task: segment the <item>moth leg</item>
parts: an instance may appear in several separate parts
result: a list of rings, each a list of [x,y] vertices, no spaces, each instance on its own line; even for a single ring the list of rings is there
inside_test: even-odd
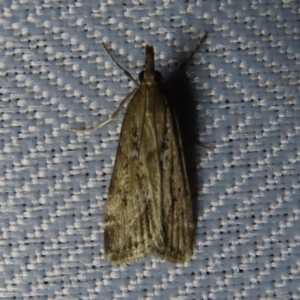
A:
[[[123,70],[124,74],[135,83],[138,88],[139,86],[138,82],[134,79],[130,73],[120,65],[110,52],[106,45],[103,42],[101,43],[103,47],[108,54],[118,67],[122,70]]]
[[[182,69],[186,64],[195,54],[199,49],[206,39],[208,35],[208,32],[206,32],[193,52],[190,54],[188,58],[186,58],[184,62],[176,69],[174,73],[176,73]]]
[[[110,118],[102,123],[98,125],[85,128],[86,129],[81,129],[69,128],[69,130],[79,132],[84,132],[93,131],[101,128],[110,122],[117,118],[117,116],[120,111],[124,106],[129,99],[134,95],[137,90],[138,89],[135,89],[127,95],[121,102],[116,110]]]

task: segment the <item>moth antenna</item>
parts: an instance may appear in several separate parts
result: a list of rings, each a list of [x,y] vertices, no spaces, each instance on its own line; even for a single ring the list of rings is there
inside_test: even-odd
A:
[[[115,63],[124,73],[127,77],[133,81],[138,88],[139,86],[139,84],[138,83],[129,72],[120,65],[110,52],[108,48],[107,47],[103,41],[102,43],[101,43],[104,49]]]
[[[208,35],[208,32],[206,32],[195,49],[189,56],[189,57],[185,59],[185,61],[173,72],[175,73],[181,70],[191,58],[192,58],[202,45],[206,39]]]

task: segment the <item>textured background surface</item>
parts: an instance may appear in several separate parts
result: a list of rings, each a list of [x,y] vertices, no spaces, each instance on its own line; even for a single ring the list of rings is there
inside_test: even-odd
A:
[[[0,18],[0,93],[1,97],[0,136],[0,298],[15,299],[300,299],[300,209],[299,183],[300,123],[299,96],[300,18],[299,1],[215,1],[100,1],[11,1],[1,1]],[[69,126],[96,124],[108,118],[133,85],[112,62],[99,43],[105,41],[118,61],[136,77],[143,67],[145,42],[155,45],[157,67],[165,77],[176,68],[176,64],[189,54],[205,31],[210,32],[207,41],[189,64],[170,94],[178,105],[185,143],[190,148],[188,165],[194,196],[198,201],[198,225],[194,258],[184,265],[174,265],[149,257],[128,266],[114,268],[103,258],[103,229],[104,207],[121,125],[117,120],[97,131],[85,134],[68,131]],[[201,139],[209,149],[195,147],[196,139]]]

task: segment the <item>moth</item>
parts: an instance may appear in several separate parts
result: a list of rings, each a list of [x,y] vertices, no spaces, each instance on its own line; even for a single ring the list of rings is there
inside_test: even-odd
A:
[[[115,265],[133,262],[148,255],[153,255],[161,259],[174,263],[185,263],[193,254],[195,227],[192,210],[191,195],[184,158],[181,139],[177,121],[169,103],[161,89],[161,74],[155,70],[154,53],[153,45],[145,45],[145,69],[139,74],[140,84],[124,69],[117,62],[103,43],[103,46],[113,60],[137,86],[121,103],[119,107],[109,120],[96,127],[85,129],[92,130],[101,127],[115,118],[122,107],[130,99],[124,118],[106,204],[104,239],[105,258]],[[206,37],[206,33],[197,47],[190,57],[196,52]]]

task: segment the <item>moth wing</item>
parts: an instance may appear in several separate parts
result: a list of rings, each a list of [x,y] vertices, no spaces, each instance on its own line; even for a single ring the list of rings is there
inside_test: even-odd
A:
[[[106,208],[105,247],[105,255],[107,259],[116,264],[123,263],[128,263],[145,256],[151,254],[174,263],[183,263],[192,256],[195,226],[193,219],[190,191],[186,171],[179,130],[176,121],[165,98],[156,87],[149,91],[142,89],[138,90],[129,104],[123,123],[116,159],[111,182],[109,189]]]
[[[161,248],[164,242],[163,236],[161,203],[162,199],[160,164],[160,160],[156,135],[156,128],[153,123],[152,115],[146,113],[146,104],[150,102],[149,95],[140,88],[133,97],[127,108],[123,123],[113,172],[108,194],[106,206],[105,229],[104,235],[105,253],[106,258],[114,264],[127,263],[134,261],[151,253],[151,248]]]
[[[162,193],[162,222],[164,241],[161,247],[155,247],[152,252],[162,259],[175,263],[183,263],[189,259],[193,253],[195,230],[195,224],[193,217],[190,188],[186,171],[185,162],[177,120],[163,95],[156,104],[162,108],[155,110],[156,114],[156,131],[159,138],[160,150],[161,174],[162,179],[161,183]]]

